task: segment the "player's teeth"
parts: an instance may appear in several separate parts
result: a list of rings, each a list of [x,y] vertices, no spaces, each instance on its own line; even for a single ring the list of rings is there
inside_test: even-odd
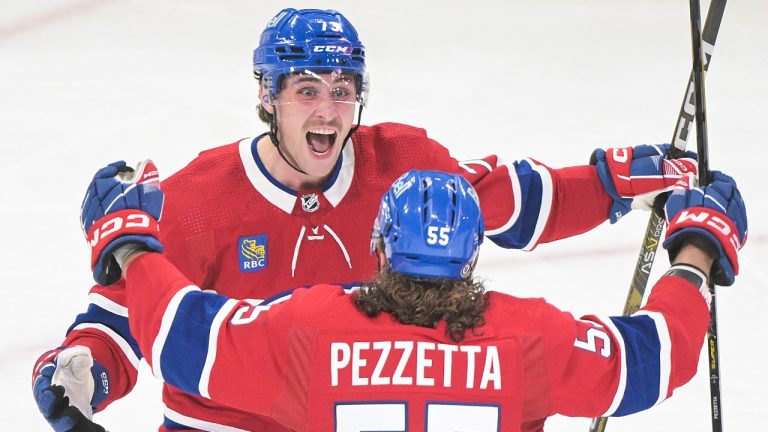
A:
[[[325,135],[330,135],[334,133],[335,131],[332,129],[312,129],[314,130],[310,130],[310,133]]]

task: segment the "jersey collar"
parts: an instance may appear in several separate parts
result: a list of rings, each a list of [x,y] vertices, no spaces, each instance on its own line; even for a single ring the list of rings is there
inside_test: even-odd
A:
[[[255,144],[266,134],[262,134],[252,139],[248,138],[241,140],[238,144],[240,157],[247,177],[256,191],[266,198],[269,202],[287,213],[291,213],[297,198],[298,192],[284,185],[278,181],[267,171],[258,155]],[[321,189],[327,200],[335,207],[343,198],[351,186],[354,171],[355,157],[353,144],[350,137],[347,142],[331,177]]]

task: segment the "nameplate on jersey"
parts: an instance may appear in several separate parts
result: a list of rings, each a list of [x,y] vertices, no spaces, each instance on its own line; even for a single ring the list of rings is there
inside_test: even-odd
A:
[[[267,235],[257,235],[253,236],[240,237],[238,243],[239,267],[242,272],[253,272],[262,270],[268,265],[268,248]]]

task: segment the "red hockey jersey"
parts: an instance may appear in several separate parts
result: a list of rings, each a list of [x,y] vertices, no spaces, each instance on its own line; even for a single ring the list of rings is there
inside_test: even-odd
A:
[[[426,136],[425,130],[398,124],[383,124],[359,129],[346,146],[330,180],[321,189],[293,191],[278,183],[264,168],[254,148],[258,139],[248,139],[204,152],[186,167],[161,183],[166,196],[162,219],[162,240],[167,251],[165,256],[196,286],[235,298],[250,299],[255,303],[288,289],[323,282],[342,284],[367,280],[376,270],[375,259],[369,255],[369,235],[381,196],[399,175],[411,168],[458,172],[469,179],[479,194],[488,238],[503,247],[530,250],[537,245],[585,232],[606,220],[611,202],[592,165],[552,169],[528,159],[505,164],[496,156],[461,162],[451,157],[448,150]],[[96,360],[108,369],[111,381],[111,393],[99,409],[128,393],[135,383],[141,351],[129,331],[122,281],[112,287],[92,287],[88,311],[78,316],[63,344],[89,346]],[[167,428],[186,427],[212,431],[263,430],[253,415],[222,406],[166,385],[163,392]]]
[[[698,286],[679,276],[664,276],[655,286],[645,308],[630,317],[586,317],[578,320],[539,299],[522,299],[494,292],[489,293],[484,325],[466,334],[466,339],[458,344],[446,336],[444,321],[435,328],[402,325],[386,312],[371,320],[361,312],[341,286],[322,285],[298,290],[282,301],[260,306],[199,290],[159,254],[147,254],[133,261],[127,272],[127,296],[131,327],[156,376],[173,386],[240,410],[271,418],[288,429],[298,431],[443,431],[447,430],[504,431],[521,430],[521,424],[558,413],[573,416],[626,415],[657,405],[694,376],[709,318],[708,308]]]

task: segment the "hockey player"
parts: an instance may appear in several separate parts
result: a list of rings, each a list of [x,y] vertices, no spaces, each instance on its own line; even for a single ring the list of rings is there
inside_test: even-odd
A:
[[[746,238],[747,224],[744,204],[732,178],[716,172],[709,186],[674,193],[665,207],[669,227],[665,245],[674,264],[656,284],[644,308],[629,317],[587,316],[577,319],[539,299],[522,299],[495,292],[484,293],[482,282],[472,276],[485,229],[477,195],[465,177],[453,174],[413,170],[400,177],[382,198],[371,239],[379,274],[358,289],[325,284],[295,291],[288,297],[261,306],[200,290],[160,254],[144,252],[159,250],[156,226],[130,231],[127,243],[120,240],[124,230],[117,230],[111,241],[123,244],[113,249],[108,242],[97,245],[97,253],[112,253],[125,272],[130,326],[155,375],[171,385],[210,400],[270,418],[292,431],[427,430],[520,430],[522,423],[559,413],[570,416],[622,416],[650,408],[664,400],[694,376],[709,321],[707,280],[711,277],[719,284],[731,286],[738,271],[738,251]],[[151,221],[158,212],[142,213],[142,197],[136,193],[133,208],[105,215],[96,224],[116,218]],[[93,196],[90,201],[103,204],[105,199]]]
[[[254,53],[254,71],[260,83],[260,116],[269,126],[269,133],[204,152],[185,168],[162,183],[165,194],[162,237],[166,258],[197,286],[236,298],[264,299],[287,289],[321,282],[350,283],[368,279],[377,269],[368,256],[369,222],[375,217],[379,198],[396,178],[412,167],[460,173],[472,183],[481,198],[487,237],[503,247],[530,250],[538,245],[586,232],[609,218],[613,223],[632,208],[647,206],[655,194],[678,183],[688,184],[696,168],[692,159],[659,162],[665,146],[641,146],[595,153],[594,165],[552,169],[528,158],[504,165],[496,155],[461,163],[418,128],[398,124],[358,125],[368,92],[364,48],[353,26],[342,14],[332,11],[286,9],[277,14],[268,24]],[[122,279],[114,261],[93,256],[93,272],[101,286],[92,287],[87,311],[76,318],[60,347],[43,354],[33,367],[35,397],[41,411],[56,431],[69,431],[80,417],[60,408],[78,405],[86,418],[132,391],[142,353],[129,330]],[[281,427],[270,420],[165,385],[163,393],[165,419],[160,430],[267,430]],[[47,387],[51,382],[63,385],[68,402]],[[114,165],[99,173],[108,182],[122,166]],[[84,226],[94,222],[92,210],[84,209]],[[95,227],[103,237],[114,227]],[[109,194],[96,183],[94,193]]]

